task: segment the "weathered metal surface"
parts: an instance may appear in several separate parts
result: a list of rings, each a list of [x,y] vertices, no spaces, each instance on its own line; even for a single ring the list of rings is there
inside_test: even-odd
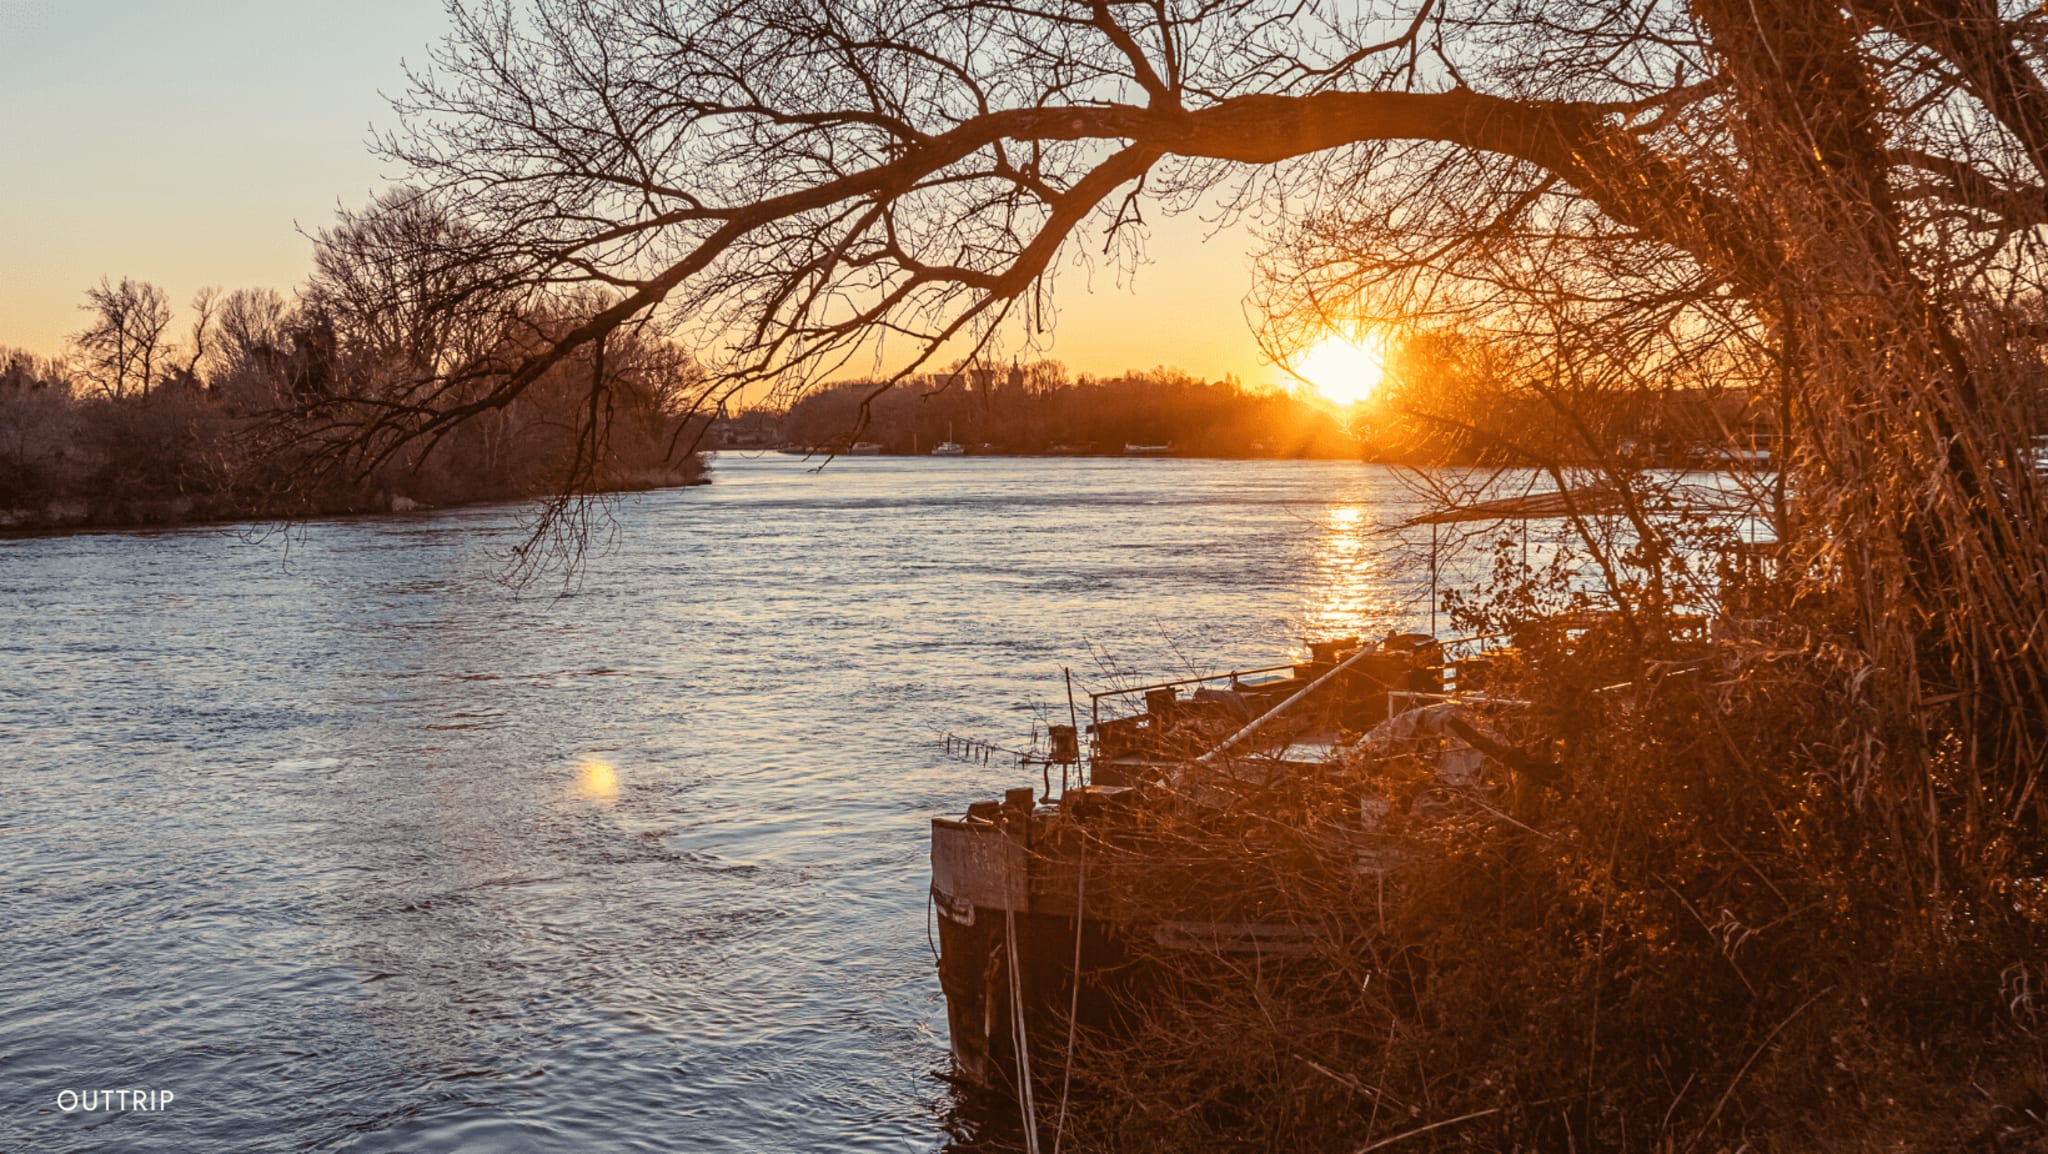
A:
[[[987,909],[1024,911],[1029,908],[1029,874],[1026,851],[1020,841],[1002,828],[992,824],[937,818],[932,821],[931,863],[933,888],[951,899]]]
[[[1391,713],[1391,694],[1439,693],[1446,687],[1442,649],[1428,637],[1403,637],[1363,645],[1351,638],[1314,645],[1311,660],[1257,672],[1286,674],[1261,681],[1236,673],[1091,694],[1087,786],[1063,784],[1058,805],[1040,803],[1028,785],[971,805],[966,819],[933,819],[931,857],[940,974],[957,1074],[962,1080],[993,1089],[1017,1084],[1020,1041],[1011,1035],[1020,1016],[1031,1067],[1047,1056],[1044,1040],[1070,1010],[1089,1028],[1116,1029],[1129,1020],[1124,1011],[1156,992],[1157,949],[1133,951],[1140,944],[1228,959],[1302,957],[1331,948],[1313,926],[1264,921],[1270,913],[1237,898],[1229,872],[1205,871],[1158,850],[1148,816],[1160,805],[1224,814],[1253,786],[1279,776],[1321,772],[1352,734],[1374,729]],[[1362,806],[1355,853],[1360,874],[1383,877],[1401,868],[1407,854],[1380,826],[1385,814]],[[1045,762],[1065,764],[1082,752],[1071,728],[1055,727],[1055,754]],[[1104,717],[1103,700],[1144,694],[1145,714]],[[1313,760],[1298,759],[1300,748],[1314,748]]]
[[[931,891],[934,906],[940,915],[964,927],[973,927],[976,923],[976,909],[972,902],[952,896],[940,890],[934,885]]]
[[[969,1083],[993,1089],[1001,1076],[995,1058],[1002,1050],[991,1043],[1003,1016],[996,1014],[989,998],[989,977],[1003,933],[1003,919],[999,916],[977,916],[973,906],[966,906],[969,916],[965,922],[950,915],[939,920],[938,937],[940,948],[939,976],[947,1007],[949,1039],[956,1076]],[[935,889],[934,899],[944,899]]]

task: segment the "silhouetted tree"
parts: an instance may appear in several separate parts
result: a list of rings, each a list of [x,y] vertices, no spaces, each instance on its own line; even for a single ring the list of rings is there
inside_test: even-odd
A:
[[[111,400],[147,393],[154,385],[159,365],[168,352],[165,336],[173,317],[165,292],[154,284],[123,278],[117,286],[103,278],[98,287],[88,290],[86,303],[80,307],[91,315],[92,323],[71,338],[78,362],[78,374],[84,382]]]

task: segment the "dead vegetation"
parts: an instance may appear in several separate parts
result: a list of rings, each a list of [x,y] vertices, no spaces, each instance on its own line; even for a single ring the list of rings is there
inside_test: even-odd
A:
[[[1673,642],[1646,649],[1615,629],[1524,626],[1491,691],[1528,704],[1494,713],[1489,725],[1532,758],[1526,773],[1489,759],[1479,781],[1447,785],[1432,747],[1275,778],[1222,807],[1162,807],[1127,875],[1109,868],[1119,849],[1096,847],[1102,883],[1135,885],[1131,903],[1206,924],[1282,923],[1304,931],[1267,953],[1132,933],[1126,946],[1143,975],[1116,1031],[1086,1033],[1076,1062],[1073,1149],[1360,1150],[1403,1136],[1406,1149],[1708,1150],[2038,1149],[2048,1141],[2048,1041],[2040,989],[2048,910],[2037,864],[2010,846],[1968,846],[1961,822],[1943,822],[1940,846],[1911,836],[1918,824],[1871,782],[1869,730],[1880,708],[1865,659],[1829,640],[1831,622],[1802,619],[1808,645]],[[1162,893],[1153,865],[1184,881]]]

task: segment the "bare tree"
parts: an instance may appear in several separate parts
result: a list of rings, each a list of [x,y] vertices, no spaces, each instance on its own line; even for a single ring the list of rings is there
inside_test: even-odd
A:
[[[71,338],[78,360],[79,376],[102,394],[113,399],[147,394],[154,384],[159,364],[169,354],[165,334],[173,318],[166,294],[155,284],[124,279],[116,286],[103,277],[101,284],[87,292],[87,302],[80,307],[92,315],[92,324]]]
[[[216,350],[215,343],[218,314],[222,301],[221,290],[206,286],[195,292],[191,302],[192,316],[189,347],[181,351],[187,353],[182,363],[175,364],[165,379],[190,388],[205,388],[202,366]]]
[[[573,301],[574,319],[525,340],[412,358],[404,387],[357,391],[331,442],[378,459],[506,405],[565,364],[597,359],[616,333],[653,328],[685,338],[709,370],[701,396],[714,402],[759,385],[792,389],[887,357],[895,379],[933,364],[1029,347],[1052,322],[1051,296],[1065,264],[1139,255],[1146,213],[1210,204],[1261,221],[1274,242],[1257,302],[1276,352],[1334,325],[1459,323],[1523,340],[1552,393],[1676,381],[1734,383],[1773,398],[1788,449],[1775,502],[1789,569],[1845,603],[1889,712],[1853,771],[1904,798],[1925,787],[1936,745],[1965,750],[1957,802],[1994,824],[2030,821],[2048,751],[2048,673],[2029,642],[2048,615],[2048,506],[2024,445],[2040,376],[2041,227],[2048,218],[2048,111],[2039,13],[1990,1],[1486,0],[1040,0],[781,3],[764,0],[491,0],[450,7],[456,29],[401,104],[408,128],[386,144],[453,229],[409,233],[431,270],[464,269],[460,286],[426,293],[456,309]]]
[[[61,360],[39,356],[27,350],[0,346],[0,388],[19,390],[41,390],[53,387],[68,388],[68,378]]]
[[[320,231],[315,248],[315,271],[307,291],[308,304],[330,319],[339,341],[352,349],[366,371],[386,382],[430,378],[459,368],[497,339],[505,314],[517,302],[495,291],[495,278],[470,229],[428,193],[402,188],[386,192],[365,210],[344,212],[336,226]]]
[[[289,347],[290,305],[280,293],[271,289],[237,289],[219,299],[216,331],[223,371],[230,373],[277,358]]]

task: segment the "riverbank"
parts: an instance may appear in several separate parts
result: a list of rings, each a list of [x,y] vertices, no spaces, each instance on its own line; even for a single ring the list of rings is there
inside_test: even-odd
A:
[[[83,532],[173,529],[252,522],[296,522],[332,518],[390,515],[527,502],[546,497],[546,493],[502,494],[433,502],[417,499],[403,491],[379,488],[359,500],[321,503],[317,506],[244,507],[204,495],[120,501],[65,496],[38,508],[0,508],[0,539]],[[604,497],[712,484],[709,472],[700,457],[692,457],[677,479],[651,479],[614,485],[595,495]]]
[[[1222,459],[1357,459],[1360,450],[1344,412],[1306,397],[1279,391],[1249,389],[1234,381],[1210,382],[1167,368],[1109,378],[1071,377],[1057,364],[1042,362],[997,375],[978,372],[945,374],[880,390],[871,382],[844,382],[809,393],[780,414],[752,413],[729,419],[723,430],[733,435],[794,445],[849,447],[864,442],[882,453],[916,456],[948,443],[994,454],[1063,456],[1122,455],[1126,446],[1172,446],[1171,454]]]
[[[917,460],[927,458],[1080,459],[1166,459],[1232,461],[1362,461],[1356,447],[1321,449],[1317,451],[1269,451],[1260,446],[1242,451],[1183,451],[1171,446],[1056,446],[1044,449],[1024,449],[987,445],[966,445],[961,453],[936,453],[929,450],[870,448],[859,442],[855,446],[827,445],[722,446],[720,450],[738,453],[776,453],[781,455],[814,458],[883,458]]]
[[[2048,1019],[2039,994],[2048,928],[2036,862],[1939,793],[1898,800],[1845,769],[1840,720],[1866,708],[1862,670],[1839,661],[1821,613],[1795,605],[1713,641],[1671,619],[1633,634],[1616,615],[1537,616],[1512,580],[1486,620],[1454,613],[1454,627],[1511,625],[1512,644],[1488,653],[1482,693],[1428,707],[1337,759],[1276,774],[1220,762],[1136,791],[1138,812],[1077,807],[1066,845],[1085,837],[1086,898],[1118,913],[1114,952],[1084,971],[1077,1002],[1059,978],[1053,1014],[1112,995],[1118,1009],[1064,1044],[1055,1022],[1031,1055],[1041,1102],[1071,1086],[1068,1148],[1136,1152],[1459,1150],[2040,1150],[2048,1139],[2040,1091],[2048,1082]],[[1937,703],[1908,719],[1932,735],[1949,723]],[[1036,972],[1060,974],[1074,931],[1052,923],[1059,961]],[[1050,848],[1034,876],[1071,880]],[[1937,837],[1899,836],[1925,814]]]
[[[161,385],[147,393],[116,397],[82,395],[67,382],[0,383],[0,534],[93,529],[144,528],[254,520],[283,520],[546,498],[574,471],[587,491],[626,492],[702,482],[706,467],[695,455],[669,461],[669,445],[687,441],[686,417],[646,407],[608,423],[597,466],[575,464],[588,447],[580,443],[572,409],[541,397],[478,428],[458,431],[426,451],[410,451],[356,475],[354,468],[323,459],[316,439],[263,398],[239,391],[231,380],[212,387],[190,382]]]

